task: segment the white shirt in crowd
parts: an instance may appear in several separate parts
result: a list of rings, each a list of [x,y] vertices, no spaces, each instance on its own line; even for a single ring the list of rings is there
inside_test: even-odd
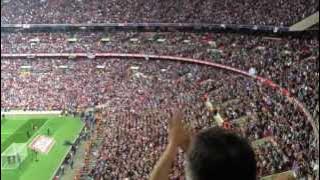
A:
[[[214,118],[214,120],[218,125],[219,126],[223,126],[224,121],[220,114],[221,113],[216,113],[218,114],[215,114],[213,118]]]

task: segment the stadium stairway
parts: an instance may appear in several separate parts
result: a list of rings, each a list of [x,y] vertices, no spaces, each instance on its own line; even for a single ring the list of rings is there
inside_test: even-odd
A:
[[[74,165],[73,169],[68,165],[66,166],[65,173],[61,178],[61,180],[70,180],[74,179],[74,178],[78,172],[84,164],[83,163],[83,158],[85,154],[85,146],[86,146],[85,142],[82,142],[79,147],[76,154],[75,153],[74,161]]]
[[[310,16],[295,24],[290,27],[290,31],[301,31],[306,30],[318,23],[319,23],[319,11]]]
[[[80,180],[87,180],[91,170],[94,169],[97,162],[97,157],[95,157],[95,152],[97,152],[101,147],[102,143],[104,139],[102,134],[104,134],[103,131],[103,126],[101,126],[101,123],[102,117],[99,113],[97,116],[96,114],[96,124],[94,132],[89,142],[88,142],[84,157],[84,164],[83,162],[82,167],[78,172],[78,173],[75,177],[75,179]],[[99,133],[99,137],[98,135]]]

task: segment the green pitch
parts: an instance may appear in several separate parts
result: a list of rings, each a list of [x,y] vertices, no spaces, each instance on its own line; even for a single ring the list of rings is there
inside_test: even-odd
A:
[[[28,158],[21,164],[19,168],[12,170],[1,170],[1,179],[8,180],[51,180],[57,169],[60,165],[70,149],[70,146],[64,145],[65,140],[74,142],[84,126],[83,122],[81,122],[79,117],[64,116],[60,117],[57,115],[7,115],[4,121],[1,119],[1,153],[13,143],[26,143],[29,145],[34,138],[39,135],[45,135],[54,138],[55,142],[54,145],[48,154],[43,154],[39,153],[36,155],[32,150],[28,149]],[[49,136],[48,133],[48,128],[49,130]]]

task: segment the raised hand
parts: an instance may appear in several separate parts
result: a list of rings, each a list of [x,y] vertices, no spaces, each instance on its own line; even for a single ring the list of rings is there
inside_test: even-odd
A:
[[[181,148],[185,151],[188,149],[191,139],[191,134],[188,128],[184,125],[183,120],[183,114],[181,110],[178,110],[174,112],[172,117],[169,121],[169,143],[170,143]]]

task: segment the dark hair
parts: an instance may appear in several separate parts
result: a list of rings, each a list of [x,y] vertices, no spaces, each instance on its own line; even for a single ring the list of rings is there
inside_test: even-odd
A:
[[[256,163],[255,156],[254,152],[251,147],[247,141],[231,131],[215,127],[205,130],[201,132],[194,138],[187,154],[188,167],[190,172],[192,176],[192,180],[233,180],[237,179],[246,180],[256,180]]]

